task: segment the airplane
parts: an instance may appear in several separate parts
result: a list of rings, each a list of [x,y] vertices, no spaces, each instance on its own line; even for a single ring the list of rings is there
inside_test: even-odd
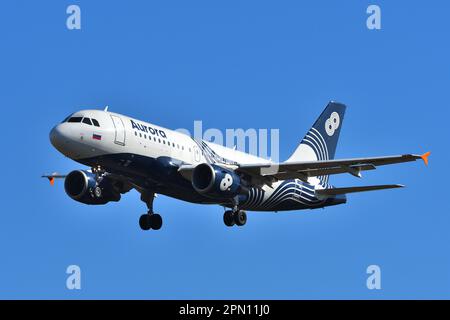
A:
[[[286,161],[278,163],[204,140],[196,140],[185,134],[120,114],[104,110],[84,110],[73,113],[52,129],[49,135],[51,144],[65,156],[90,168],[71,171],[66,175],[55,173],[43,176],[53,184],[56,179],[64,179],[65,193],[74,200],[89,205],[99,205],[120,201],[121,195],[133,189],[137,190],[147,207],[147,212],[139,217],[139,225],[142,230],[159,230],[162,226],[162,216],[152,210],[155,195],[160,194],[193,203],[221,205],[225,208],[223,219],[225,225],[229,227],[246,225],[247,219],[246,211],[281,211],[322,208],[347,203],[346,195],[350,193],[405,187],[399,184],[343,187],[335,187],[329,184],[330,175],[347,173],[360,178],[362,171],[375,170],[379,166],[413,161],[422,159],[427,166],[430,152],[420,155],[414,154],[346,159],[334,159],[346,108],[343,104],[331,100],[292,154]]]

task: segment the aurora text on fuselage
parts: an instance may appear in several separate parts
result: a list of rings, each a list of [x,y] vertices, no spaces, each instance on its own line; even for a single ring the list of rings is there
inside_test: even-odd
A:
[[[162,130],[154,128],[138,123],[137,123],[132,120],[130,120],[132,125],[132,129],[136,129],[142,132],[149,133],[156,136],[164,138],[167,138],[166,133]]]

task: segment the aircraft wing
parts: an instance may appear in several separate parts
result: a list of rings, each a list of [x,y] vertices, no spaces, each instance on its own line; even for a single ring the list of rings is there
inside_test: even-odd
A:
[[[40,177],[45,178],[47,178],[49,181],[51,185],[55,185],[54,184],[55,179],[65,179],[66,175],[60,174],[56,172],[53,173],[48,175],[45,175],[45,174]]]
[[[311,177],[344,173],[348,173],[361,178],[361,171],[375,169],[379,166],[413,161],[421,159],[427,164],[430,152],[421,155],[410,154],[393,156],[344,159],[313,161],[287,162],[275,164],[243,164],[238,167],[236,171],[256,177],[268,178],[274,180],[281,180],[298,178],[299,179],[306,180]]]

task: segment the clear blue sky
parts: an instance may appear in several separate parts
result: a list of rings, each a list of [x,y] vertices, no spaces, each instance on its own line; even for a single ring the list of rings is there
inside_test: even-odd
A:
[[[450,283],[448,175],[450,113],[448,104],[450,55],[448,16],[450,5],[444,1],[304,1],[3,1],[0,12],[0,103],[3,119],[0,243],[0,298],[370,298],[450,298]],[[161,196],[155,201],[155,210],[164,216],[164,228],[158,232],[142,232],[138,226],[138,217],[147,210],[135,191],[124,196],[121,202],[96,207],[79,204],[66,196],[61,181],[52,188],[39,175],[55,171],[64,173],[83,167],[55,151],[47,140],[50,129],[68,114],[84,107],[101,108],[108,104],[111,110],[172,128],[192,128],[193,120],[202,120],[206,128],[280,128],[282,160],[288,156],[327,103],[331,99],[346,103],[348,108],[336,156],[342,158],[432,151],[429,168],[419,162],[381,168],[365,174],[362,181],[351,176],[333,176],[331,182],[338,186],[392,183],[406,183],[406,189],[350,195],[346,205],[312,211],[300,211],[280,214],[249,213],[246,227],[227,229],[222,222],[222,207],[194,205]],[[366,28],[366,7],[373,2],[382,7],[382,30],[373,32]],[[366,268],[373,263],[382,267],[382,291],[366,289]],[[82,30],[66,30],[66,7],[77,3],[82,9]],[[66,290],[67,265],[78,264],[82,271],[82,291]]]

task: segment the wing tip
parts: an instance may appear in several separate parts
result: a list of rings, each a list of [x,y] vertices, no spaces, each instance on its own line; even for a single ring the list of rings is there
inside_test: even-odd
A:
[[[420,156],[420,157],[424,162],[427,167],[429,162],[428,159],[429,155],[430,157],[431,152],[429,151],[425,153],[421,155]]]
[[[53,186],[55,182],[55,177],[52,175],[43,175],[40,177],[45,178],[47,178],[48,179],[51,186]]]

